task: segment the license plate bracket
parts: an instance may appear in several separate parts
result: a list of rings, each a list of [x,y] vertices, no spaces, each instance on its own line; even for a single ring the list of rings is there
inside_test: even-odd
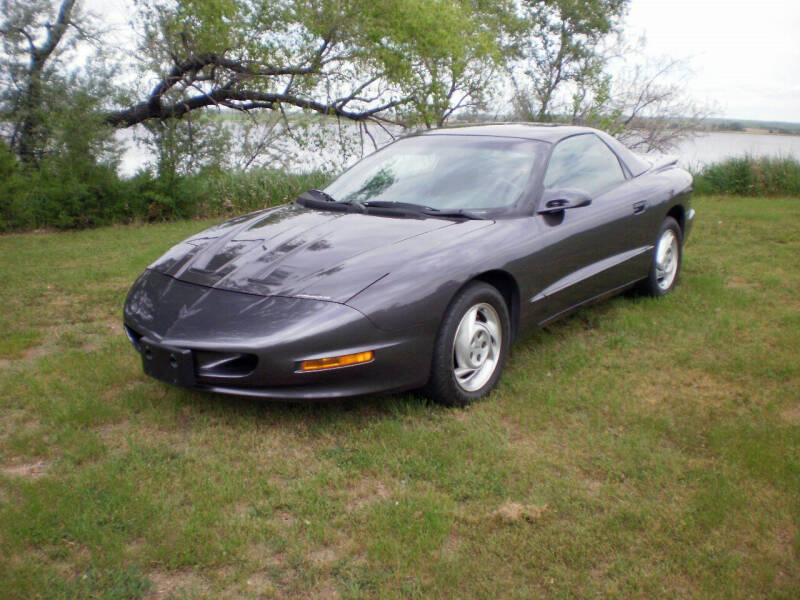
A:
[[[191,350],[163,345],[143,336],[139,342],[141,350],[143,369],[146,374],[157,379],[171,384],[189,387],[195,385],[195,375],[194,362]]]

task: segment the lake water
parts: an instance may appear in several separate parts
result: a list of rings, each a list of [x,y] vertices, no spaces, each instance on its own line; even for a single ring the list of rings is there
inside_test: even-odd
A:
[[[670,153],[678,155],[680,164],[685,167],[696,168],[732,157],[745,156],[793,157],[800,161],[800,136],[788,135],[754,134],[733,132],[727,133],[716,132],[699,134],[684,140]],[[351,127],[347,135],[350,140],[349,148],[345,151],[337,144],[314,144],[306,148],[290,141],[279,154],[285,158],[281,164],[274,159],[264,159],[253,164],[263,164],[298,171],[306,171],[318,168],[326,168],[336,171],[352,164],[362,153],[369,154],[374,148],[368,137],[359,135],[356,128]],[[147,148],[135,142],[133,132],[129,130],[121,130],[117,136],[125,149],[120,171],[127,176],[153,162],[153,156]],[[382,130],[374,127],[371,131],[379,147],[392,139]],[[332,127],[330,133],[335,136],[338,130]],[[321,138],[318,130],[313,137]],[[234,138],[239,139],[242,135],[235,133]]]
[[[696,167],[721,161],[727,158],[749,155],[749,156],[790,157],[800,160],[800,136],[788,135],[754,134],[733,132],[714,132],[716,133],[700,134],[682,141],[674,152],[680,157],[681,164],[688,167]]]

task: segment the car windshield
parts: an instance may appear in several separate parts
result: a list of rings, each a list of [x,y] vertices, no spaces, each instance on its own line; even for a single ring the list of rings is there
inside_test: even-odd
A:
[[[363,203],[383,202],[414,204],[439,210],[486,209],[509,206],[519,199],[527,184],[534,164],[542,157],[545,143],[528,140],[458,135],[431,135],[408,138],[397,142],[380,151],[365,158],[326,187],[324,191],[338,202]]]

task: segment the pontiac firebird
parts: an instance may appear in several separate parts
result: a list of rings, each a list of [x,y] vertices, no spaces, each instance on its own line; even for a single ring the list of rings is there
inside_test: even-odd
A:
[[[148,375],[172,384],[213,392],[287,400],[311,400],[417,389],[442,403],[463,405],[487,395],[497,384],[513,341],[527,330],[546,324],[587,303],[635,286],[654,297],[672,292],[680,273],[683,244],[692,227],[691,175],[668,159],[649,163],[603,132],[581,127],[507,124],[439,129],[404,138],[361,160],[322,190],[310,190],[291,203],[242,216],[199,233],[173,247],[143,272],[130,291],[124,307],[124,327]]]

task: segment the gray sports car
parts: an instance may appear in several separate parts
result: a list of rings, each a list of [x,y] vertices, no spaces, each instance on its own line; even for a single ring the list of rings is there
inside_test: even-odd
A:
[[[692,225],[691,176],[669,159],[651,165],[603,132],[581,127],[508,124],[442,129],[404,138],[361,160],[322,190],[310,190],[290,204],[249,214],[205,230],[175,246],[144,271],[130,291],[124,307],[124,326],[149,375],[170,383],[208,391],[277,399],[310,400],[422,388],[427,395],[443,403],[463,405],[486,395],[496,386],[513,341],[529,328],[541,326],[584,304],[635,286],[656,297],[671,292],[680,272],[682,247]]]

